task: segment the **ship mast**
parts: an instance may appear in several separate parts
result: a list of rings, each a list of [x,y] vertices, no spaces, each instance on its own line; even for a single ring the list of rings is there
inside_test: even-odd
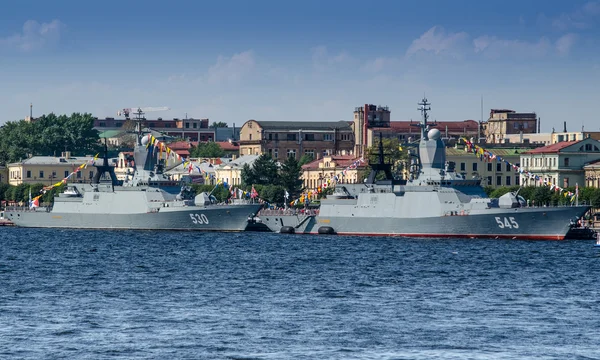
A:
[[[418,104],[419,106],[418,110],[421,112],[422,117],[421,121],[419,125],[421,132],[421,140],[425,139],[426,133],[426,131],[428,131],[429,124],[428,123],[429,116],[427,112],[431,110],[431,106],[430,108],[431,102],[430,104],[425,96]]]

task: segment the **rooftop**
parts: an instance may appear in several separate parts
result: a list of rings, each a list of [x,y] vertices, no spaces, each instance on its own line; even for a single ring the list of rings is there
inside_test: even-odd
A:
[[[314,130],[327,130],[340,129],[351,130],[350,124],[353,122],[343,121],[326,121],[322,122],[304,121],[264,121],[252,120],[257,122],[263,129],[268,130],[303,130],[307,131]]]
[[[78,166],[86,162],[93,160],[93,156],[76,157],[64,158],[66,157],[43,156],[33,156],[33,157],[17,162],[8,165],[72,165],[76,165]]]
[[[565,148],[580,142],[580,140],[576,140],[578,141],[568,141],[560,142],[546,146],[541,147],[527,151],[526,154],[542,154],[557,153],[561,150]]]
[[[319,169],[319,164],[323,163],[325,160],[331,158],[331,161],[335,163],[336,168],[344,168],[349,166],[359,159],[353,155],[334,155],[330,156],[326,156],[320,159],[315,160],[304,165],[302,167],[303,170],[315,170]],[[363,166],[367,166],[364,163]]]

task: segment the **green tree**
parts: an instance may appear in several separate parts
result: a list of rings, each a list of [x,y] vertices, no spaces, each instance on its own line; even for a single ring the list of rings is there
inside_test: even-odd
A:
[[[39,117],[34,123],[23,121],[7,122],[0,130],[0,165],[26,158],[29,154],[47,156],[59,154],[63,151],[69,151],[76,155],[85,155],[97,152],[100,148],[98,133],[93,127],[94,119],[91,114],[74,113],[70,116],[63,115],[57,116],[53,113]]]
[[[308,154],[304,154],[300,159],[299,162],[300,166],[304,165],[313,161],[314,160],[313,156]]]
[[[250,165],[246,163],[242,168],[241,173],[241,178],[242,186],[246,188],[251,185],[257,183],[257,180],[254,172]]]
[[[227,128],[228,126],[228,124],[224,122],[214,122],[208,127],[213,128]]]
[[[302,173],[302,169],[300,163],[293,157],[289,157],[282,165],[279,174],[279,182],[283,187],[283,188],[288,190],[291,198],[297,197],[300,193],[303,187],[303,182],[301,179]]]
[[[250,185],[257,184],[267,185],[272,184],[277,184],[279,179],[278,171],[278,167],[275,161],[267,154],[262,154],[255,160],[251,169],[252,173],[251,179],[255,182],[251,183],[246,182],[244,183]]]
[[[398,140],[394,138],[389,139],[387,138],[382,138],[384,157],[384,163],[392,163],[392,172],[395,178],[401,178],[404,168],[408,162],[408,149],[402,147]],[[379,138],[375,138],[373,146],[368,148],[366,152],[365,159],[368,163],[379,163]],[[367,177],[371,170],[369,167],[359,174],[359,181]],[[376,176],[378,180],[383,179],[385,175],[380,173]]]
[[[225,156],[225,152],[220,146],[220,145],[214,142],[205,142],[199,143],[197,147],[192,148],[190,152],[190,156],[194,158],[217,158]]]

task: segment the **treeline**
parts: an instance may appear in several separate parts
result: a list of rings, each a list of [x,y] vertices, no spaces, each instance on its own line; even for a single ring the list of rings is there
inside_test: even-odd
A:
[[[29,154],[45,156],[59,155],[65,151],[69,151],[74,155],[80,156],[97,153],[101,147],[99,141],[99,132],[93,128],[94,120],[93,115],[86,113],[74,113],[70,116],[64,115],[58,116],[53,113],[39,117],[34,122],[18,121],[9,121],[0,128],[0,166],[27,158]]]
[[[530,204],[538,206],[545,206],[567,205],[573,203],[570,197],[565,197],[565,192],[559,192],[551,190],[549,186],[542,186],[538,187],[532,186],[523,187],[515,186],[510,187],[501,187],[499,188],[485,187],[485,190],[488,196],[493,198],[497,198],[510,191],[516,192],[525,199],[529,201]],[[578,200],[580,204],[585,204],[590,205],[596,208],[600,207],[600,188],[584,187],[580,187]],[[563,189],[574,193],[576,191],[575,186]]]

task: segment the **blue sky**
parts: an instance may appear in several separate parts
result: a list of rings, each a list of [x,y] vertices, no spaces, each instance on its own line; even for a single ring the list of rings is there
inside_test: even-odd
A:
[[[314,121],[351,120],[354,107],[367,103],[389,105],[393,120],[418,119],[417,103],[424,93],[433,104],[432,118],[439,120],[481,119],[481,99],[483,95],[485,118],[491,108],[508,108],[520,111],[535,111],[542,119],[542,130],[561,129],[563,121],[567,121],[569,130],[585,129],[600,131],[600,120],[595,106],[600,97],[600,1],[328,1],[109,1],[18,1],[4,6],[0,16],[0,122],[24,118],[33,102],[34,117],[43,113],[90,112],[99,117],[114,116],[119,108],[138,106],[170,106],[169,112],[153,113],[151,117],[205,117],[239,126],[249,119],[265,120]]]

